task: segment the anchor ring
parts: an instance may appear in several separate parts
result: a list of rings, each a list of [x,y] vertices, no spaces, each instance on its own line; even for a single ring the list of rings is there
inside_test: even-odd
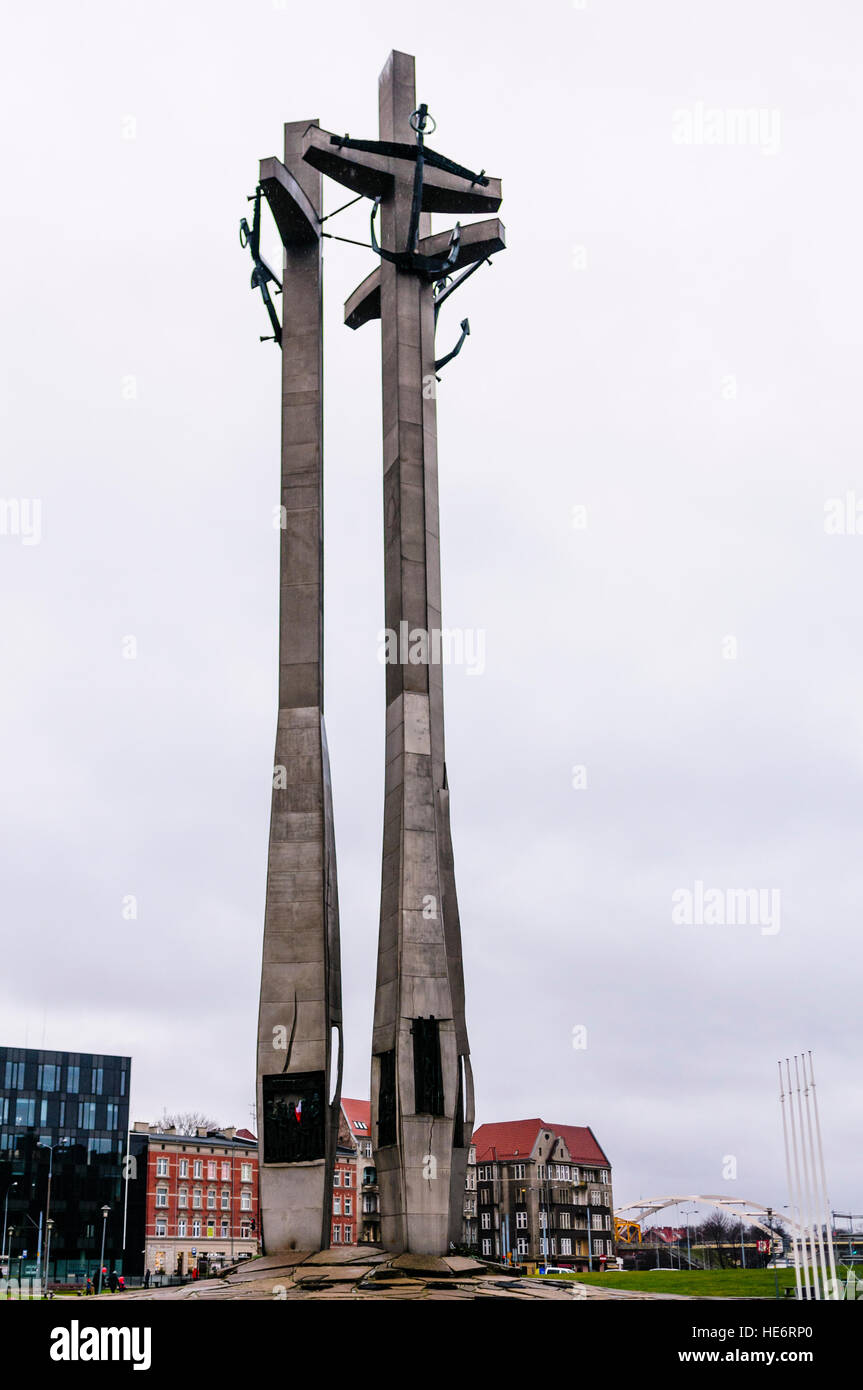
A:
[[[432,116],[427,112],[421,117],[419,108],[410,115],[409,122],[412,128],[416,133],[431,134],[436,130],[436,122]]]

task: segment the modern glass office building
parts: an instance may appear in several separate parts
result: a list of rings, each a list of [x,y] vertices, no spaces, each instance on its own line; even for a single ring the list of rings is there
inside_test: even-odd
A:
[[[46,1262],[49,1278],[64,1282],[81,1281],[99,1270],[104,1226],[104,1266],[122,1273],[123,1259],[125,1182],[123,1164],[128,1145],[131,1058],[119,1056],[0,1047],[0,1213],[3,1219],[3,1263],[11,1276],[45,1276]]]

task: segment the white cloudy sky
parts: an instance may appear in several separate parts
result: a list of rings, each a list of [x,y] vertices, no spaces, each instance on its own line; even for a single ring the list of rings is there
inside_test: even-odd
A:
[[[236,236],[261,156],[280,153],[282,120],[317,116],[328,129],[375,136],[377,75],[391,47],[417,54],[418,92],[439,122],[434,147],[503,178],[508,248],[440,318],[443,347],[469,312],[473,336],[444,376],[439,406],[445,624],[485,631],[485,673],[446,672],[447,741],[479,1122],[527,1116],[591,1125],[613,1161],[619,1202],[662,1191],[723,1192],[781,1205],[786,1198],[775,1062],[801,1048],[815,1051],[833,1204],[860,1210],[860,953],[863,779],[862,536],[824,534],[824,502],[863,487],[859,149],[863,20],[850,0],[588,0],[588,4],[354,3],[46,3],[8,13],[2,67],[2,496],[42,501],[41,543],[2,535],[2,1042],[132,1054],[134,1119],[155,1117],[163,1107],[207,1109],[225,1123],[250,1121],[276,687],[278,360]],[[374,263],[370,251],[326,243],[327,715],[334,776],[347,1030],[345,1094],[366,1095],[378,911],[385,683],[376,653],[383,608],[378,328],[344,329],[340,304]],[[709,887],[780,889],[782,929],[673,924],[670,895],[701,880]],[[778,111],[779,147],[675,143],[676,111]],[[366,207],[347,212],[333,229],[366,240]],[[722,1179],[725,1156],[736,1156],[738,1180]],[[121,916],[127,894],[138,899],[137,921]],[[573,766],[587,767],[587,788],[572,788]],[[576,1025],[588,1028],[586,1050],[571,1047]]]

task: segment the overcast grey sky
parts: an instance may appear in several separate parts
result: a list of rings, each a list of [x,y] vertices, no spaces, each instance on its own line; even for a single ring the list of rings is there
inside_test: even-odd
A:
[[[503,179],[508,248],[442,313],[438,340],[448,349],[468,312],[472,336],[439,388],[444,625],[485,632],[485,672],[445,672],[448,765],[479,1123],[531,1115],[592,1127],[613,1162],[617,1202],[667,1192],[721,1192],[781,1205],[785,1195],[776,1059],[814,1049],[833,1205],[861,1211],[860,925],[863,782],[862,535],[825,532],[825,503],[863,489],[861,449],[861,14],[850,0],[623,0],[402,4],[57,3],[8,10],[2,66],[2,497],[41,502],[40,533],[0,535],[3,923],[0,1042],[132,1054],[134,1119],[190,1107],[240,1125],[250,1122],[276,696],[278,359],[236,235],[261,157],[282,152],[281,122],[316,116],[327,129],[377,136],[377,75],[391,47],[417,54],[418,92],[438,122],[434,148]],[[344,328],[341,302],[375,263],[369,250],[326,243],[327,718],[334,785],[346,1018],[346,1095],[367,1096],[378,913],[383,786],[384,671],[376,655],[383,603],[378,327]],[[698,884],[781,893],[779,926],[674,923],[671,894]],[[367,203],[330,226],[367,241]]]

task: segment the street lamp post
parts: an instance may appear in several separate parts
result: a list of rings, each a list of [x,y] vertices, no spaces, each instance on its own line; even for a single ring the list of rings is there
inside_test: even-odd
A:
[[[685,1217],[686,1223],[687,1251],[687,1260],[688,1268],[690,1272],[692,1267],[691,1260],[691,1246],[690,1223],[690,1215],[694,1213],[695,1207],[691,1208],[683,1207],[682,1210]]]
[[[47,1230],[46,1241],[45,1272],[45,1279],[44,1290],[47,1296],[50,1273],[50,1250],[52,1230],[55,1224],[54,1220],[49,1217],[46,1223]]]
[[[6,1191],[4,1207],[2,1256],[0,1258],[5,1262],[6,1254],[6,1240],[8,1212],[8,1205],[9,1195],[12,1189],[18,1187],[17,1179],[11,1183]],[[12,1228],[9,1228],[10,1234],[10,1264],[11,1262],[11,1232]]]
[[[110,1212],[110,1207],[106,1204],[101,1209],[103,1223],[100,1260],[98,1284],[98,1293],[101,1294],[102,1288],[102,1280],[104,1261],[105,1238],[107,1218]]]
[[[69,1138],[64,1138],[54,1145],[40,1146],[49,1148],[49,1170],[47,1187],[46,1208],[45,1213],[46,1227],[49,1228],[49,1233],[46,1244],[46,1271],[45,1282],[46,1290],[48,1277],[47,1266],[48,1250],[50,1243],[50,1227],[54,1224],[50,1217],[50,1209],[53,1172],[53,1154],[55,1149],[68,1146]]]

